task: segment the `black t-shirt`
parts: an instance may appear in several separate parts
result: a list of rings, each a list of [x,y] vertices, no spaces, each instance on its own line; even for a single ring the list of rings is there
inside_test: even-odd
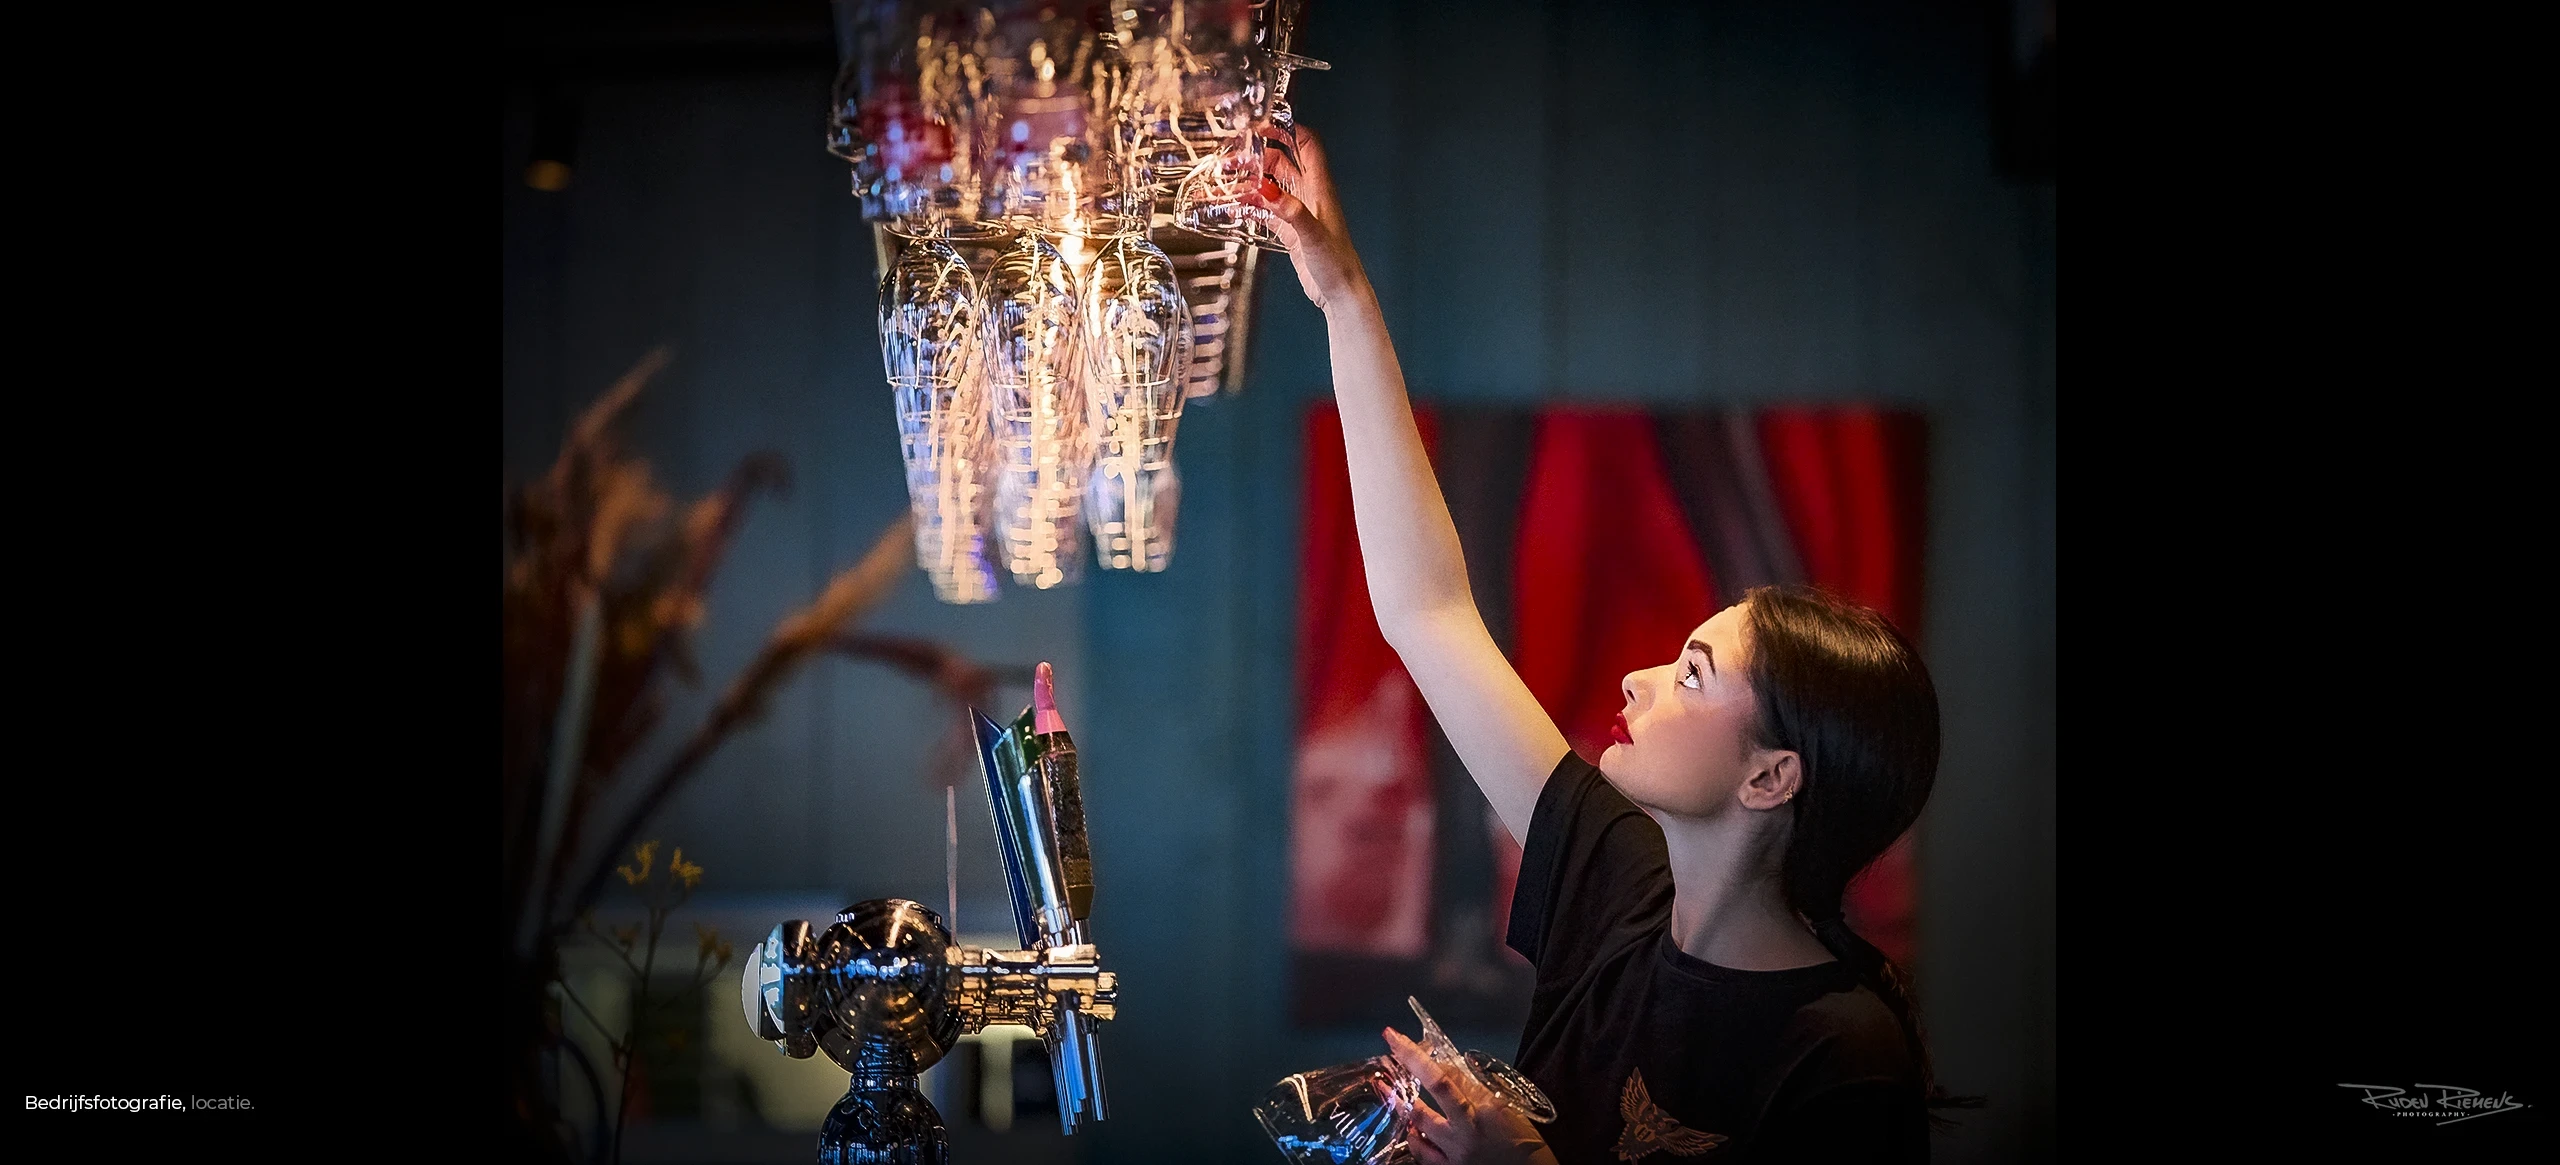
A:
[[[1638,1161],[1666,1165],[1691,1156],[1716,1161],[1926,1162],[1930,1140],[1916,1067],[1899,1023],[1881,999],[1838,961],[1775,972],[1720,968],[1681,951],[1668,934],[1674,890],[1661,829],[1588,763],[1569,753],[1550,776],[1534,810],[1509,923],[1508,943],[1536,965],[1536,989],[1515,1066],[1551,1096],[1559,1116],[1541,1129],[1561,1165]]]

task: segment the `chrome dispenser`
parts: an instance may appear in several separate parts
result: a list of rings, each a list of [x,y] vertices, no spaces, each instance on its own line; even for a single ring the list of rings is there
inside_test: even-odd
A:
[[[994,1024],[1023,1024],[1038,1033],[1049,1050],[1064,1131],[1106,1116],[1097,1027],[1116,1015],[1116,982],[1085,935],[1094,886],[1075,747],[1055,709],[1050,667],[1037,669],[1033,704],[1004,729],[974,710],[970,712],[1022,949],[998,950],[958,945],[942,917],[913,900],[877,898],[847,907],[822,934],[798,919],[778,925],[749,956],[742,980],[742,1005],[751,1028],[797,1059],[822,1051],[853,1076],[848,1092],[831,1113],[821,1134],[820,1161],[940,1165],[948,1159],[943,1120],[917,1086],[916,1076],[946,1054],[959,1038]]]

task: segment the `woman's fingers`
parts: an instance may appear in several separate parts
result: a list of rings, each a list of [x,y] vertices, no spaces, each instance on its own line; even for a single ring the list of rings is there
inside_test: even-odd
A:
[[[1391,1048],[1399,1061],[1422,1084],[1443,1111],[1455,1114],[1466,1111],[1471,1107],[1445,1068],[1431,1058],[1425,1050],[1390,1027],[1386,1032]]]
[[[1409,1116],[1407,1142],[1417,1157],[1433,1161],[1446,1160],[1452,1151],[1462,1147],[1460,1139],[1450,1121],[1426,1107],[1417,1106]]]
[[[1301,125],[1292,127],[1287,138],[1266,138],[1264,157],[1266,172],[1280,176],[1287,187],[1307,202],[1317,217],[1331,221],[1337,214],[1338,200],[1323,153],[1315,132]]]
[[[1254,218],[1270,226],[1288,252],[1301,287],[1316,306],[1323,309],[1336,294],[1357,287],[1362,274],[1339,217],[1340,212],[1312,132],[1301,126],[1295,151],[1305,166],[1291,164],[1276,147],[1266,152],[1266,177],[1255,189],[1245,192],[1240,200]]]
[[[1439,1066],[1432,1062],[1426,1051],[1390,1026],[1382,1031],[1391,1053],[1404,1068],[1427,1086],[1435,1084],[1440,1076]]]
[[[1295,166],[1309,185],[1309,192],[1315,196],[1322,214],[1329,216],[1334,208],[1334,190],[1320,137],[1314,130],[1303,124],[1293,125],[1292,148],[1296,155]]]
[[[1320,228],[1316,217],[1308,206],[1296,196],[1283,189],[1274,181],[1266,179],[1257,194],[1263,216],[1293,254],[1304,251],[1312,233]]]
[[[1287,223],[1294,229],[1302,229],[1315,216],[1307,204],[1272,179],[1266,178],[1256,193],[1257,200],[1276,223]]]

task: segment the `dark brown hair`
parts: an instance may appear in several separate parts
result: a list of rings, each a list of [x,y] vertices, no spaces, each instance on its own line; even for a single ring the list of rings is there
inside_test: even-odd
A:
[[[1793,827],[1779,870],[1787,904],[1808,919],[1822,943],[1884,1001],[1904,1028],[1930,1108],[1980,1106],[1981,1098],[1949,1096],[1936,1082],[1905,972],[1847,925],[1841,904],[1846,886],[1916,822],[1934,784],[1941,743],[1938,699],[1927,669],[1908,639],[1878,612],[1816,588],[1754,587],[1745,597],[1749,641],[1746,670],[1758,705],[1757,746],[1798,753],[1803,784],[1792,799]]]

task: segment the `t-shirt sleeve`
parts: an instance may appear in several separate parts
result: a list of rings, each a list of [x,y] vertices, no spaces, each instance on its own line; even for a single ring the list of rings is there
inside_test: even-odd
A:
[[[1931,1148],[1925,1107],[1905,1082],[1887,1080],[1863,1080],[1834,1085],[1783,1114],[1774,1115],[1753,1144],[1752,1162],[1857,1165],[1921,1165],[1929,1160]]]
[[[1659,825],[1606,781],[1597,768],[1568,751],[1547,779],[1533,812],[1508,921],[1507,944],[1540,968],[1541,976],[1575,967],[1609,936],[1657,911],[1667,916],[1672,894],[1667,855]]]

